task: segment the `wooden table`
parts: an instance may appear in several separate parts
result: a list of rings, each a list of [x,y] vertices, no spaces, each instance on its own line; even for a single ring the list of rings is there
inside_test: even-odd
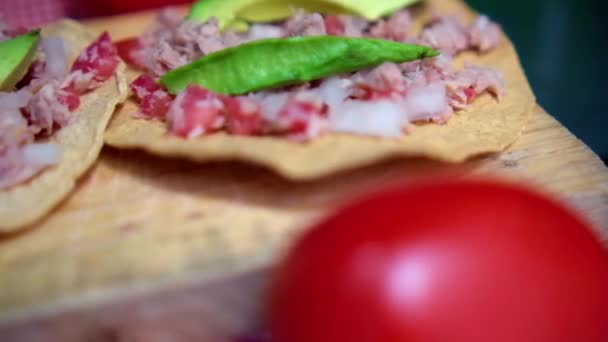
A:
[[[1,237],[0,243],[0,335],[3,341],[47,341],[54,338],[63,341],[111,341],[126,337],[136,341],[152,341],[160,336],[217,340],[251,329],[256,325],[264,286],[268,279],[267,268],[300,230],[338,204],[356,194],[394,182],[416,179],[422,174],[450,172],[456,176],[491,174],[526,181],[554,194],[573,206],[596,225],[596,234],[608,242],[608,170],[593,152],[541,108],[537,108],[521,138],[503,154],[475,159],[456,167],[424,160],[395,160],[306,183],[292,183],[264,169],[238,163],[196,164],[178,160],[162,160],[136,152],[124,152],[106,148],[99,161],[55,214],[23,232]],[[90,27],[108,30],[117,38],[141,32],[151,14],[145,13],[89,22]],[[100,188],[116,193],[110,202],[96,195]],[[61,225],[58,216],[84,223],[79,227]],[[177,218],[189,220],[190,224],[171,226]],[[162,219],[147,220],[161,213]],[[185,182],[192,177],[198,182]]]

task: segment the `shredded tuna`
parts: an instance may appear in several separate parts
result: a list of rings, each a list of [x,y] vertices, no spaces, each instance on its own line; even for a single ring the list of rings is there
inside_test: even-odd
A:
[[[147,28],[146,33],[142,37],[142,39],[150,39],[154,37],[153,35],[148,35],[151,33],[156,33],[165,31],[170,30],[176,27],[183,21],[183,17],[177,9],[171,7],[167,7],[160,11],[151,25]]]
[[[503,33],[499,25],[493,22],[485,15],[480,15],[471,26],[467,28],[463,24],[457,17],[449,16],[439,16],[433,19],[425,28],[416,42],[429,45],[440,50],[445,53],[453,55],[465,50],[477,50],[481,52],[486,52],[495,48],[502,42]]]
[[[504,92],[504,87],[502,78],[499,72],[493,69],[467,65],[464,70],[456,73],[446,81],[446,85],[448,93],[450,105],[457,110],[466,108],[474,99],[478,95],[486,91],[488,91],[498,97]]]
[[[162,75],[168,71],[179,67],[188,63],[191,57],[193,59],[197,57],[195,48],[188,50],[181,54],[177,49],[174,49],[170,43],[166,41],[160,40],[149,50],[144,63],[148,69],[158,76]]]
[[[40,46],[37,57],[24,78],[17,86],[22,87],[28,86],[33,89],[36,89],[50,81],[56,81],[65,78],[68,73],[68,61],[67,56],[69,47],[66,41],[59,37],[50,36],[41,39]]]
[[[9,113],[0,110],[0,115],[3,119],[0,122],[0,189],[7,188],[27,180],[38,173],[45,168],[59,162],[60,158],[60,150],[58,145],[54,143],[33,143],[34,138],[32,134],[28,131],[27,124],[19,112],[15,112],[10,124],[6,118]]]
[[[59,100],[60,96],[69,96],[62,90],[57,82],[49,82],[41,88],[38,92],[34,94],[25,108],[26,113],[32,128],[35,134],[51,135],[55,129],[62,127],[70,123],[72,119],[71,113],[67,105],[63,103]]]
[[[33,142],[34,138],[34,135],[28,127],[28,123],[22,115],[20,110],[2,110],[0,112],[2,116],[0,123],[0,149],[12,148],[13,147],[18,147],[25,144]]]
[[[389,98],[400,99],[405,95],[406,87],[406,83],[401,71],[397,65],[393,63],[385,63],[375,68],[370,70],[357,73],[352,78],[355,85],[355,90],[352,95],[356,98],[367,100],[374,100],[384,98]]]
[[[468,31],[462,22],[457,17],[449,16],[442,16],[436,18],[428,25],[424,29],[421,33],[419,38],[421,43],[426,44],[449,54],[454,54],[466,50],[469,44]]]
[[[340,15],[338,16],[342,23],[344,27],[344,36],[351,37],[360,37],[364,36],[366,28],[370,25],[367,21],[359,17],[347,15]]]
[[[139,43],[142,48],[141,52],[130,55],[137,61],[137,65],[143,66],[155,75],[160,76],[168,71],[191,62],[202,56],[225,48],[243,43],[247,40],[231,32],[220,32],[218,20],[214,17],[203,23],[187,20],[182,22],[174,20],[174,12],[170,10],[165,10],[160,13],[154,26],[141,37]]]
[[[385,20],[381,20],[370,28],[370,36],[372,37],[404,42],[408,37],[408,31],[410,30],[412,23],[410,12],[405,9],[394,14],[389,18]]]
[[[207,22],[202,24],[192,21],[185,21],[184,23],[177,27],[174,38],[176,42],[185,44],[194,43],[198,49],[203,54],[208,54],[225,48],[230,46],[230,44],[225,43],[225,38],[219,31],[219,23],[216,18],[212,18]]]
[[[503,35],[502,30],[498,24],[491,22],[487,16],[481,15],[476,20],[469,30],[469,35],[470,45],[482,52],[488,51],[498,46],[502,40]]]
[[[34,141],[34,133],[29,129],[27,120],[23,116],[19,108],[9,109],[5,107],[0,109],[0,189],[3,189],[26,180],[41,170],[44,166],[28,165],[23,155],[22,146],[26,146]],[[0,103],[4,103],[1,100],[11,97],[22,97],[17,93],[0,93]],[[13,99],[11,103],[20,103],[22,99]]]
[[[401,68],[404,72],[405,81],[408,87],[423,86],[432,82],[446,80],[454,73],[449,55],[443,54],[438,57],[406,63],[401,65]]]
[[[21,91],[9,93],[0,92],[0,189],[4,187],[2,184],[12,184],[11,179],[19,179],[19,170],[16,166],[21,165],[20,155],[19,151],[20,147],[34,141],[34,133],[28,128],[28,123],[21,112],[21,108],[27,104],[32,94],[27,90],[21,90]]]
[[[290,19],[286,22],[285,26],[286,32],[288,36],[314,36],[327,35],[324,18],[318,13],[309,14],[302,11],[299,11]]]

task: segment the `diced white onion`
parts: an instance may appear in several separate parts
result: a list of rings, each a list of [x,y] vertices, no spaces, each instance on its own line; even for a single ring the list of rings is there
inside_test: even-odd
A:
[[[321,84],[318,90],[318,93],[325,103],[331,107],[335,107],[341,105],[344,100],[349,96],[348,89],[353,82],[347,79],[342,79],[335,77],[328,79]]]
[[[330,119],[333,131],[382,136],[394,137],[398,137],[402,135],[402,127],[407,123],[403,114],[404,110],[400,103],[388,100],[383,100],[379,101],[346,101],[340,106],[331,109]]]
[[[432,118],[445,112],[447,104],[447,99],[445,86],[440,83],[432,83],[423,87],[414,87],[409,91],[405,102],[405,106],[408,120],[411,121],[427,120]]]
[[[266,121],[271,122],[276,122],[280,111],[286,103],[288,99],[288,93],[277,93],[279,94],[271,93],[263,94],[259,99],[259,103],[261,107],[261,112],[262,116]]]
[[[277,26],[269,25],[256,24],[251,26],[248,33],[250,39],[254,40],[272,38],[279,38],[283,36],[283,29]]]

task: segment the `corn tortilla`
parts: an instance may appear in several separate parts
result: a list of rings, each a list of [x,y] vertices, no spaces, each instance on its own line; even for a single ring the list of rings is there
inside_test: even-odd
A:
[[[459,112],[444,125],[431,124],[417,125],[412,132],[401,139],[388,139],[342,134],[330,134],[306,143],[292,142],[285,138],[269,137],[246,137],[217,133],[199,138],[188,140],[170,135],[165,123],[135,119],[132,114],[139,108],[131,98],[116,112],[105,136],[106,143],[117,148],[137,148],[164,157],[179,157],[199,161],[238,160],[265,166],[290,179],[297,180],[315,179],[338,171],[366,165],[395,156],[421,156],[447,162],[461,162],[476,155],[499,152],[514,142],[522,132],[528,116],[535,109],[535,98],[521,67],[515,50],[511,42],[506,39],[498,48],[484,55],[469,52],[459,55],[454,62],[460,68],[465,61],[497,69],[504,75],[506,95],[498,101],[487,93],[479,96],[469,108]],[[415,31],[419,31],[423,23],[434,13],[456,15],[470,22],[475,14],[460,1],[438,0],[429,0],[414,9]],[[131,73],[130,78],[134,78],[137,74]]]
[[[63,128],[52,136],[52,140],[60,145],[62,154],[60,163],[43,171],[27,182],[0,192],[0,232],[8,232],[32,223],[46,214],[74,189],[76,181],[94,162],[97,158],[103,145],[103,133],[116,105],[125,100],[127,93],[127,87],[123,64],[121,62],[115,75],[98,88],[80,97],[81,103],[79,107],[74,113],[76,119],[74,123]],[[43,29],[43,35],[55,35],[61,37],[69,42],[71,54],[71,61],[95,39],[96,35],[74,21],[64,20],[49,26]]]

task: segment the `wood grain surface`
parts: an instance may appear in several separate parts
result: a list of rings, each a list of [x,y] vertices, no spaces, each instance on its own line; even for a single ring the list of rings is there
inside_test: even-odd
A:
[[[460,165],[448,165],[421,159],[391,160],[372,166],[302,183],[288,181],[265,169],[238,163],[217,163],[197,164],[180,160],[164,160],[134,151],[121,151],[105,148],[99,161],[81,181],[72,195],[49,216],[22,232],[0,237],[0,335],[3,341],[91,340],[114,341],[125,335],[135,341],[154,341],[141,335],[164,323],[161,333],[197,337],[201,340],[216,340],[251,328],[257,320],[261,293],[268,278],[266,270],[302,229],[353,196],[398,182],[414,181],[432,174],[454,177],[469,177],[480,174],[498,176],[530,183],[568,203],[595,224],[595,233],[608,242],[608,170],[594,153],[540,108],[536,108],[521,138],[503,154],[479,158]],[[91,22],[91,27],[110,30],[115,37],[129,36],[142,30],[151,14],[145,13]],[[137,327],[124,333],[125,326]]]

